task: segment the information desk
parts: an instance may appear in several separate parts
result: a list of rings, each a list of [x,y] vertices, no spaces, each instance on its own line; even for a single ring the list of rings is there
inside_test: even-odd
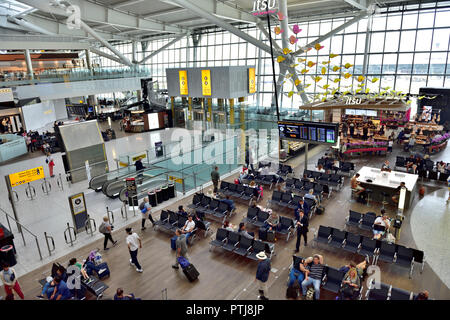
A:
[[[364,188],[372,190],[371,200],[382,202],[383,198],[382,193],[383,191],[391,196],[386,200],[392,203],[391,197],[396,193],[395,189],[399,186],[401,182],[405,182],[406,188],[407,188],[405,204],[405,209],[409,208],[414,198],[418,177],[417,175],[394,171],[388,172],[384,172],[377,168],[365,167],[358,171],[361,176],[357,179]],[[371,179],[371,182],[366,181]]]

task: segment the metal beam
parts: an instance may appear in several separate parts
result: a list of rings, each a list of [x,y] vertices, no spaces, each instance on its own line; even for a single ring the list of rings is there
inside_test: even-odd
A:
[[[364,11],[359,14],[352,19],[346,22],[340,26],[335,29],[332,30],[324,35],[309,43],[302,48],[293,53],[293,55],[299,55],[305,52],[306,49],[314,47],[317,44],[331,37],[336,34],[355,23],[371,14],[370,12]]]
[[[368,8],[368,4],[366,0],[345,0],[343,1],[350,5],[358,9],[363,10],[367,10]]]
[[[142,64],[167,48],[171,46],[183,38],[190,35],[189,34],[188,32],[187,34],[183,34],[178,36],[171,41],[157,50],[153,52],[149,55],[148,56],[143,58],[138,64]]]
[[[195,4],[199,7],[206,11],[211,13],[216,16],[221,18],[244,22],[248,23],[255,24],[260,20],[253,15],[247,12],[240,10],[221,1],[213,0],[195,0]],[[172,0],[158,0],[175,6],[185,7],[178,2],[179,1]]]
[[[258,40],[252,37],[246,33],[228,23],[220,19],[211,13],[200,7],[196,4],[193,4],[191,0],[171,0],[171,2],[174,2],[183,7],[191,11],[213,23],[222,28],[230,32],[252,44],[261,49],[269,53],[269,55],[271,51],[270,47]]]
[[[144,1],[146,0],[126,0],[128,1],[121,2],[112,6],[113,9],[122,8],[120,7],[128,6],[139,3]]]
[[[305,92],[304,93],[304,88],[302,84],[299,81],[297,85],[296,84],[297,91],[298,91],[303,102],[305,104],[309,103],[309,100]],[[296,70],[292,67],[288,67],[288,71],[293,75],[292,77],[294,81],[294,85],[297,80],[299,80]]]
[[[100,42],[122,60],[123,63],[129,66],[133,66],[133,64],[119,51],[107,41],[100,36],[83,21],[80,21],[80,25],[83,30],[84,30]]]
[[[186,11],[186,10],[187,9],[178,7],[176,8],[171,9],[155,12],[150,13],[142,16],[144,18],[149,18],[157,16],[165,15],[170,14],[180,13]]]
[[[37,50],[81,50],[89,48],[89,44],[86,42],[79,42],[78,39],[73,39],[73,42],[67,41],[55,41],[58,40],[54,38],[50,39],[43,37],[31,36],[15,35],[14,37],[2,35],[0,37],[1,49],[6,50],[26,50],[24,49]]]
[[[123,64],[123,61],[122,61],[118,58],[114,56],[108,54],[100,50],[91,47],[90,50],[91,52],[103,57],[107,58],[113,61]]]
[[[26,62],[27,72],[31,79],[34,79],[34,75],[33,71],[32,62],[31,58],[30,51],[29,49],[25,49],[24,52]]]
[[[265,35],[266,39],[269,39],[269,35],[268,32],[263,25],[263,23],[262,21],[256,24],[256,25],[263,34]],[[282,51],[282,48],[275,42],[277,41],[273,41],[273,45],[277,51]],[[260,40],[261,42],[261,39]]]
[[[175,25],[158,21],[148,19],[144,19],[137,16],[110,8],[105,7],[102,5],[85,0],[71,0],[70,3],[71,7],[79,8],[82,20],[94,23],[103,23],[125,28],[136,28],[147,31],[151,31],[177,33],[187,32],[188,30]],[[65,4],[55,5],[55,2],[30,0],[21,0],[21,2],[45,12],[66,17],[70,16],[72,13]]]
[[[31,23],[23,19],[21,19],[10,16],[10,17],[7,18],[8,21],[16,24],[21,26],[29,31],[52,36],[56,36],[57,35],[41,27]]]

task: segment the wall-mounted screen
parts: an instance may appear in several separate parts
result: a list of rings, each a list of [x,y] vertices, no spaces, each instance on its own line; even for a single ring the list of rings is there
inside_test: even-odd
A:
[[[159,114],[157,113],[151,113],[147,115],[148,117],[149,126],[149,130],[159,129],[160,128],[159,121]]]
[[[339,134],[338,133],[339,124],[337,123],[310,122],[306,121],[293,121],[286,120],[278,122],[279,133],[281,139],[285,139],[296,140],[308,143],[325,144],[336,144]]]

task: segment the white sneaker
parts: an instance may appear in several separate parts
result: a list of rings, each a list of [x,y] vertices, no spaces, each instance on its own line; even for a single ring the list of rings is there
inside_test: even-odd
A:
[[[136,268],[136,271],[140,273],[144,272],[143,271],[143,269],[140,269]]]
[[[108,269],[102,268],[104,269],[100,269],[99,272],[100,273],[102,273],[106,270]]]
[[[130,261],[130,265],[134,265],[134,262],[133,264],[132,259],[128,260]]]

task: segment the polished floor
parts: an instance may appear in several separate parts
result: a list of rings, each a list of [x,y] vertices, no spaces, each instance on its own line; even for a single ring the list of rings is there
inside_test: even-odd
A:
[[[167,289],[169,299],[256,299],[258,294],[254,278],[257,264],[231,253],[226,253],[218,249],[209,252],[210,237],[199,239],[189,250],[190,259],[200,272],[199,282],[189,283],[181,271],[175,271],[170,267],[174,260],[174,255],[170,248],[170,235],[148,229],[141,233],[138,218],[119,223],[121,219],[116,217],[117,230],[112,235],[120,241],[118,246],[102,253],[111,270],[111,277],[105,281],[110,287],[104,297],[111,297],[117,287],[123,287],[126,291],[133,292],[139,297],[146,299],[162,299],[161,290]],[[380,262],[381,281],[403,289],[416,292],[427,289],[433,299],[450,299],[450,290],[448,286],[448,266],[450,262],[449,255],[441,250],[447,238],[449,207],[445,207],[445,200],[448,195],[445,184],[425,181],[426,195],[421,199],[417,194],[414,200],[412,209],[408,211],[397,243],[424,250],[427,260],[422,274],[416,266],[412,279],[408,279],[408,273],[406,269]],[[314,216],[310,223],[309,247],[301,247],[300,255],[309,256],[315,252],[324,255],[326,265],[339,267],[351,261],[361,261],[361,257],[323,246],[314,247],[312,239],[315,231],[321,224],[343,229],[349,209],[363,212],[372,211],[379,212],[381,205],[373,202],[370,207],[348,201],[350,193],[349,179],[346,179],[345,186],[341,191],[333,193],[332,197],[324,202],[326,209],[325,215]],[[269,299],[284,299],[289,266],[291,262],[295,241],[295,236],[287,243],[282,239],[278,239],[275,246],[276,255],[272,260],[272,269],[269,284]],[[145,271],[141,275],[129,266],[123,226],[130,223],[143,238],[143,247],[138,257]],[[47,263],[31,272],[21,275],[19,280],[29,300],[39,293],[40,287],[37,281],[49,273],[51,264]],[[86,245],[71,249],[65,245],[63,254],[56,260],[64,264],[72,257],[76,257],[80,260],[84,259],[91,249],[102,247],[101,235],[96,235]],[[379,167],[385,157],[371,157],[353,160],[358,169],[365,165]],[[230,221],[234,224],[238,224],[246,214],[246,205],[239,202],[236,216]],[[325,150],[319,146],[309,158],[308,165],[311,169]],[[290,161],[296,168],[296,177],[303,171],[302,156]],[[432,156],[433,160],[450,161],[450,152],[447,148],[442,153]],[[167,207],[175,210],[179,204],[187,205],[191,202],[192,196],[181,200],[177,199]],[[271,190],[266,189],[261,203],[264,207],[271,196]],[[334,299],[334,295],[322,290],[321,299]],[[23,215],[29,217],[34,215],[37,223],[40,212],[30,211]],[[397,147],[389,157],[392,161],[396,154],[406,154]],[[392,217],[395,213],[395,208],[391,205],[387,211]],[[291,212],[280,211],[281,215],[294,216]],[[213,223],[213,231],[220,227],[219,223]],[[156,209],[153,215],[158,217],[160,210]],[[225,180],[232,181],[233,175]]]

